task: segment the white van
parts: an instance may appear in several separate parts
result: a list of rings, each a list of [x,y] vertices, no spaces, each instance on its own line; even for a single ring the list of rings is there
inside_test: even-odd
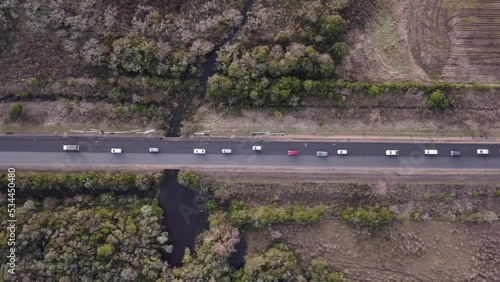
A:
[[[254,151],[261,151],[262,149],[262,147],[260,146],[253,146],[252,149]]]
[[[432,150],[425,150],[425,155],[438,155],[438,150],[430,149]]]
[[[63,150],[66,151],[79,151],[79,145],[63,145]]]

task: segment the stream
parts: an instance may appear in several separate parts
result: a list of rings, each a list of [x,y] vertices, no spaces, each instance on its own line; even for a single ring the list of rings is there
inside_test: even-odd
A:
[[[243,18],[240,26],[233,31],[223,42],[215,46],[213,50],[208,54],[205,61],[202,65],[203,73],[199,79],[199,82],[202,88],[203,95],[206,95],[206,84],[209,78],[214,75],[216,71],[215,68],[217,53],[220,49],[220,48],[233,39],[241,27],[247,23],[248,19],[248,13],[252,6],[254,0],[245,0],[244,8],[242,12]],[[166,135],[168,137],[180,137],[181,123],[188,112],[195,96],[195,93],[189,93],[186,91],[183,96],[177,107],[172,111],[172,115]]]
[[[207,215],[201,211],[200,203],[197,203],[197,193],[183,186],[177,182],[178,171],[167,171],[165,179],[160,188],[160,204],[164,210],[166,215],[163,220],[163,225],[167,230],[169,234],[169,241],[174,247],[172,253],[165,255],[171,267],[180,265],[186,248],[194,249],[194,243],[196,235],[202,230],[208,228]],[[202,89],[203,95],[206,95],[206,84],[209,78],[216,73],[215,67],[217,55],[217,51],[225,44],[234,38],[241,26],[245,25],[248,19],[248,12],[251,8],[254,0],[246,0],[242,13],[243,17],[240,27],[235,29],[222,43],[218,45],[208,54],[206,59],[202,66],[203,73],[199,80]],[[181,122],[189,113],[190,107],[195,97],[195,93],[189,93],[189,95],[184,95],[177,108],[173,109],[172,116],[166,136],[169,137],[180,137]],[[231,264],[235,267],[242,267],[244,263],[244,255],[246,247],[246,242],[240,234],[240,242],[235,246],[236,250],[232,255],[230,259]]]

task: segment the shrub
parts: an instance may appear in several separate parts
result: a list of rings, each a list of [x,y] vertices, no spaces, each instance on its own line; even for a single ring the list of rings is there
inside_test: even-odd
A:
[[[35,86],[39,85],[39,81],[35,78],[34,77],[30,77],[27,82],[29,83],[27,84],[31,86]]]
[[[21,118],[23,114],[23,107],[21,103],[17,102],[11,104],[9,110],[9,116],[11,120],[16,120]]]
[[[415,220],[419,220],[421,215],[420,212],[416,211],[412,212],[410,215],[410,219]]]
[[[449,108],[453,106],[454,102],[452,99],[448,98],[443,94],[441,90],[437,90],[433,92],[432,92],[427,101],[428,106],[432,109],[445,109]]]
[[[230,220],[233,225],[241,227],[248,224],[257,228],[261,228],[275,224],[281,224],[289,222],[306,223],[317,222],[324,216],[325,210],[324,206],[320,205],[312,208],[306,207],[302,205],[277,207],[273,206],[262,206],[257,208],[251,207],[247,207],[244,202],[239,201],[232,203],[229,209],[229,216]]]
[[[343,220],[353,223],[362,227],[369,227],[376,228],[381,227],[389,223],[395,219],[391,212],[385,209],[375,208],[368,209],[360,208],[355,209],[353,208],[349,208],[342,211],[341,215]]]
[[[374,85],[373,85],[369,88],[368,92],[368,96],[371,97],[375,97],[379,95],[380,94],[380,90],[378,86]]]

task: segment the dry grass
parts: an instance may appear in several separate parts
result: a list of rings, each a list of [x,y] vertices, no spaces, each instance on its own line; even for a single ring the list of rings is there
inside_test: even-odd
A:
[[[335,269],[343,272],[355,281],[498,281],[499,277],[497,255],[500,250],[499,240],[500,224],[498,218],[500,202],[498,181],[493,179],[489,182],[475,181],[473,177],[466,182],[421,182],[411,177],[402,183],[390,178],[379,177],[380,181],[350,182],[343,176],[338,178],[343,181],[302,181],[288,178],[284,173],[281,180],[276,173],[271,179],[261,175],[261,180],[232,178],[222,179],[222,186],[216,194],[223,199],[241,200],[252,206],[302,204],[310,206],[325,204],[328,218],[317,224],[302,225],[294,224],[275,226],[264,229],[251,229],[246,232],[247,254],[262,253],[272,242],[283,242],[292,247],[302,263],[308,265],[314,258],[323,257]],[[398,220],[379,230],[369,230],[358,229],[347,223],[338,220],[339,210],[353,206],[369,207],[374,206],[386,208],[394,213]],[[475,214],[489,215],[488,223],[467,223],[457,222]]]
[[[288,182],[268,180],[263,182],[257,180],[241,182],[237,181],[224,182],[223,186],[219,191],[219,197],[226,200],[241,200],[251,205],[257,206],[264,205],[287,205],[300,203],[308,206],[325,205],[329,215],[338,216],[341,210],[353,206],[376,206],[388,208],[401,219],[410,217],[412,212],[418,212],[422,218],[446,219],[451,221],[460,220],[470,220],[468,217],[474,214],[483,214],[488,212],[499,213],[500,198],[494,194],[500,187],[497,183],[448,183],[444,182],[412,183],[402,183],[390,177],[372,181],[363,182],[301,181]]]
[[[266,110],[252,109],[241,110],[240,114],[228,111],[222,111],[207,107],[201,107],[190,122],[185,122],[186,127],[196,125],[199,131],[207,131],[214,135],[245,135],[251,132],[277,132],[289,134],[328,135],[373,135],[448,136],[500,136],[500,122],[499,115],[500,101],[496,98],[498,91],[483,92],[463,89],[455,91],[449,95],[455,100],[455,110],[442,112],[429,110],[426,105],[427,96],[420,92],[412,92],[397,94],[390,94],[384,93],[373,99],[369,99],[362,94],[349,94],[345,104],[345,108],[329,108],[308,107],[300,110],[285,112],[281,112],[278,116],[275,110],[270,109]]]
[[[500,229],[500,222],[477,224],[468,224],[432,221],[415,222],[407,221],[396,223],[385,229],[371,235],[360,233],[348,224],[335,220],[324,220],[318,224],[310,225],[292,225],[280,226],[262,230],[251,230],[247,232],[248,254],[260,253],[273,241],[283,241],[292,246],[302,262],[306,264],[318,257],[324,257],[331,266],[346,273],[348,277],[356,281],[493,281],[499,281],[498,262],[494,256],[500,252],[498,236]]]
[[[9,104],[0,104],[0,117],[4,117],[0,122],[0,131],[45,133],[64,132],[70,130],[89,130],[92,128],[107,131],[118,131],[149,128],[158,128],[159,124],[148,118],[147,113],[138,111],[134,112],[125,106],[123,112],[117,110],[117,105],[108,103],[99,103],[99,106],[93,103],[85,102],[72,102],[61,100],[56,102],[23,102],[23,116],[21,120],[16,122],[10,122],[8,118]],[[163,110],[152,108],[150,111],[154,110],[156,115],[160,116]],[[164,114],[168,119],[168,111]]]

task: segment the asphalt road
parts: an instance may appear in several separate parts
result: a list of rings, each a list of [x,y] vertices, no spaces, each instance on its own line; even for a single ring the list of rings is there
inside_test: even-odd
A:
[[[341,167],[352,168],[359,167],[366,168],[469,169],[500,169],[500,144],[395,143],[327,142],[292,142],[234,140],[181,139],[99,138],[57,138],[15,137],[11,136],[0,138],[0,166],[69,166],[76,167],[84,165],[128,166],[133,167],[146,166],[187,167],[191,166],[248,167]],[[80,144],[80,152],[64,152],[61,147],[68,144]],[[424,149],[436,149],[440,153],[436,156],[424,156]],[[486,156],[477,156],[476,149],[488,149],[491,153]],[[385,156],[385,150],[399,150],[400,156]],[[324,159],[315,156],[316,151],[327,151],[330,155]],[[193,155],[194,148],[206,149],[206,155]],[[450,157],[450,150],[457,150],[461,152],[461,157]],[[110,154],[111,148],[122,148],[123,154]],[[348,155],[339,157],[336,153],[338,149],[348,150]],[[287,150],[299,150],[299,156],[287,156]],[[232,155],[220,154],[223,147],[232,149]],[[160,148],[160,153],[154,154],[147,152],[150,147]],[[254,145],[262,145],[262,152],[251,151]]]

